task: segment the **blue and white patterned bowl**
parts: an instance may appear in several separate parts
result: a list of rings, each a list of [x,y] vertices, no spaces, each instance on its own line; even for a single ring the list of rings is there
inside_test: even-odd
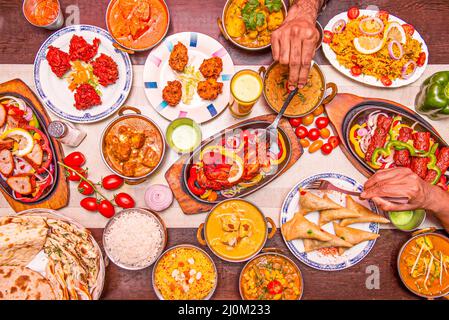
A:
[[[375,240],[366,241],[358,244],[347,250],[341,255],[324,255],[318,251],[308,252],[304,252],[303,240],[286,241],[283,235],[284,241],[289,249],[300,261],[309,266],[318,270],[329,271],[336,271],[345,269],[355,265],[366,257],[375,244]],[[306,189],[308,185],[317,180],[328,180],[340,188],[352,191],[361,191],[363,187],[356,181],[344,175],[336,173],[324,173],[312,176],[300,182],[291,189],[286,198],[281,208],[280,225],[281,226],[293,217],[295,213],[299,211],[299,190],[302,188]],[[374,233],[379,233],[379,223],[358,223],[350,226],[350,227]],[[329,197],[334,201],[344,206],[344,196],[336,192],[328,192]],[[306,215],[307,219],[318,224],[319,213],[316,211]],[[364,201],[360,204],[370,208],[373,212],[378,213],[378,209],[373,202]],[[322,226],[323,230],[334,234],[332,223]],[[316,194],[322,196],[323,192],[319,191],[312,191]]]
[[[168,120],[172,121],[178,118],[185,117],[193,119],[198,123],[203,123],[212,119],[221,113],[226,107],[230,99],[230,80],[234,72],[234,64],[229,54],[223,46],[216,40],[204,34],[193,32],[183,32],[169,36],[157,47],[148,55],[145,65],[143,78],[144,82],[145,93],[149,101],[155,110]],[[186,104],[181,101],[176,107],[171,107],[162,99],[162,91],[168,81],[176,80],[176,73],[171,68],[168,63],[170,54],[173,48],[179,42],[183,43],[188,49],[189,60],[188,65],[194,66],[197,71],[204,59],[214,57],[220,57],[223,62],[223,70],[218,79],[219,82],[223,82],[223,92],[213,101],[204,100],[195,92],[192,100],[190,104]]]
[[[39,96],[49,110],[59,117],[72,122],[81,123],[90,123],[99,121],[113,114],[125,101],[130,91],[132,83],[132,68],[131,61],[128,54],[114,48],[112,38],[108,32],[98,27],[89,25],[74,25],[63,28],[52,34],[41,46],[36,56],[34,64],[34,79],[36,88]],[[119,78],[116,83],[107,87],[100,86],[102,103],[101,105],[95,106],[88,110],[77,110],[74,106],[74,92],[69,90],[67,80],[58,78],[52,71],[46,59],[46,55],[49,45],[57,47],[66,52],[69,52],[69,44],[71,39],[74,34],[84,37],[87,42],[92,43],[94,38],[98,38],[101,42],[98,51],[98,55],[104,53],[111,57],[117,64],[119,73]]]

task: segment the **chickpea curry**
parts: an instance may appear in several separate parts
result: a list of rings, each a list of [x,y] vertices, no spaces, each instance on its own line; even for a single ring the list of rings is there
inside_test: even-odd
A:
[[[449,289],[449,240],[441,235],[435,234],[427,234],[414,239],[407,244],[402,253],[399,260],[399,270],[401,278],[407,287],[414,292],[429,297],[440,296],[448,293]]]
[[[285,16],[282,0],[232,0],[225,13],[225,18],[224,25],[229,36],[236,42],[244,47],[253,48],[258,48],[266,46],[270,44],[272,32],[278,28],[283,23]]]
[[[301,275],[298,269],[292,262],[280,255],[276,254],[264,254],[254,259],[246,266],[242,272],[240,285],[243,298],[247,300],[297,300],[301,298],[302,290],[302,282]]]
[[[324,94],[324,82],[321,73],[316,65],[313,65],[310,71],[306,85],[298,91],[290,103],[285,113],[286,116],[302,116],[311,110],[320,103]],[[287,65],[282,65],[276,62],[269,70],[265,80],[265,95],[268,102],[275,110],[279,111],[281,108],[289,93],[288,88],[289,69]]]

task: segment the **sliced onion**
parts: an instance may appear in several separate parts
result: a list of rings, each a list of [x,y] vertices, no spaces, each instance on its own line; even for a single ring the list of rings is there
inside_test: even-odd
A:
[[[336,34],[343,32],[346,26],[346,24],[345,20],[341,19],[337,21],[336,21],[333,26],[332,29],[333,33],[337,33]]]
[[[410,78],[415,72],[417,68],[417,65],[415,61],[411,60],[410,60],[403,66],[401,74],[402,79],[406,80]],[[413,70],[411,73],[407,73],[407,71],[410,66],[413,66]]]
[[[31,121],[33,116],[33,112],[31,108],[27,106],[26,107],[25,113],[23,117],[23,118],[28,121]]]
[[[377,35],[384,30],[384,24],[382,20],[380,18],[376,17],[368,17],[363,19],[362,19],[359,24],[359,28],[360,30],[364,35],[373,36]],[[372,21],[374,21],[373,20],[380,25],[380,26],[378,31],[370,32],[363,30],[362,26],[365,22]]]
[[[148,187],[145,193],[145,202],[148,208],[157,212],[162,211],[166,209],[170,206],[173,201],[173,194],[169,187],[160,184],[156,184]]]
[[[357,135],[361,137],[362,137],[368,134],[368,130],[365,128],[360,128],[359,130],[358,128]]]
[[[390,57],[395,60],[400,60],[403,56],[404,53],[402,44],[398,41],[396,40],[392,40],[388,45],[388,49]],[[396,45],[400,51],[399,56],[396,56],[394,53],[394,45]]]

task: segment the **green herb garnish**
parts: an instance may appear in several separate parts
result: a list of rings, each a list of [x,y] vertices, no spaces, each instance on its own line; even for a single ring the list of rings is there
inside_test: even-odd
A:
[[[271,14],[274,10],[274,12],[277,12],[281,10],[282,6],[281,0],[265,0],[265,5]]]
[[[265,15],[261,12],[256,12],[256,9],[259,8],[260,4],[258,0],[249,0],[246,4],[242,10],[242,20],[244,21],[245,25],[248,30],[256,30],[256,28],[264,25],[265,21]]]

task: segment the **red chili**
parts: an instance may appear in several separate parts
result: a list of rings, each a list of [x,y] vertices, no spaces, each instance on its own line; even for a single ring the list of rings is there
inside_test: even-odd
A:
[[[279,294],[283,291],[283,287],[280,281],[276,280],[273,280],[268,283],[267,288],[269,293],[275,295],[275,294]]]

